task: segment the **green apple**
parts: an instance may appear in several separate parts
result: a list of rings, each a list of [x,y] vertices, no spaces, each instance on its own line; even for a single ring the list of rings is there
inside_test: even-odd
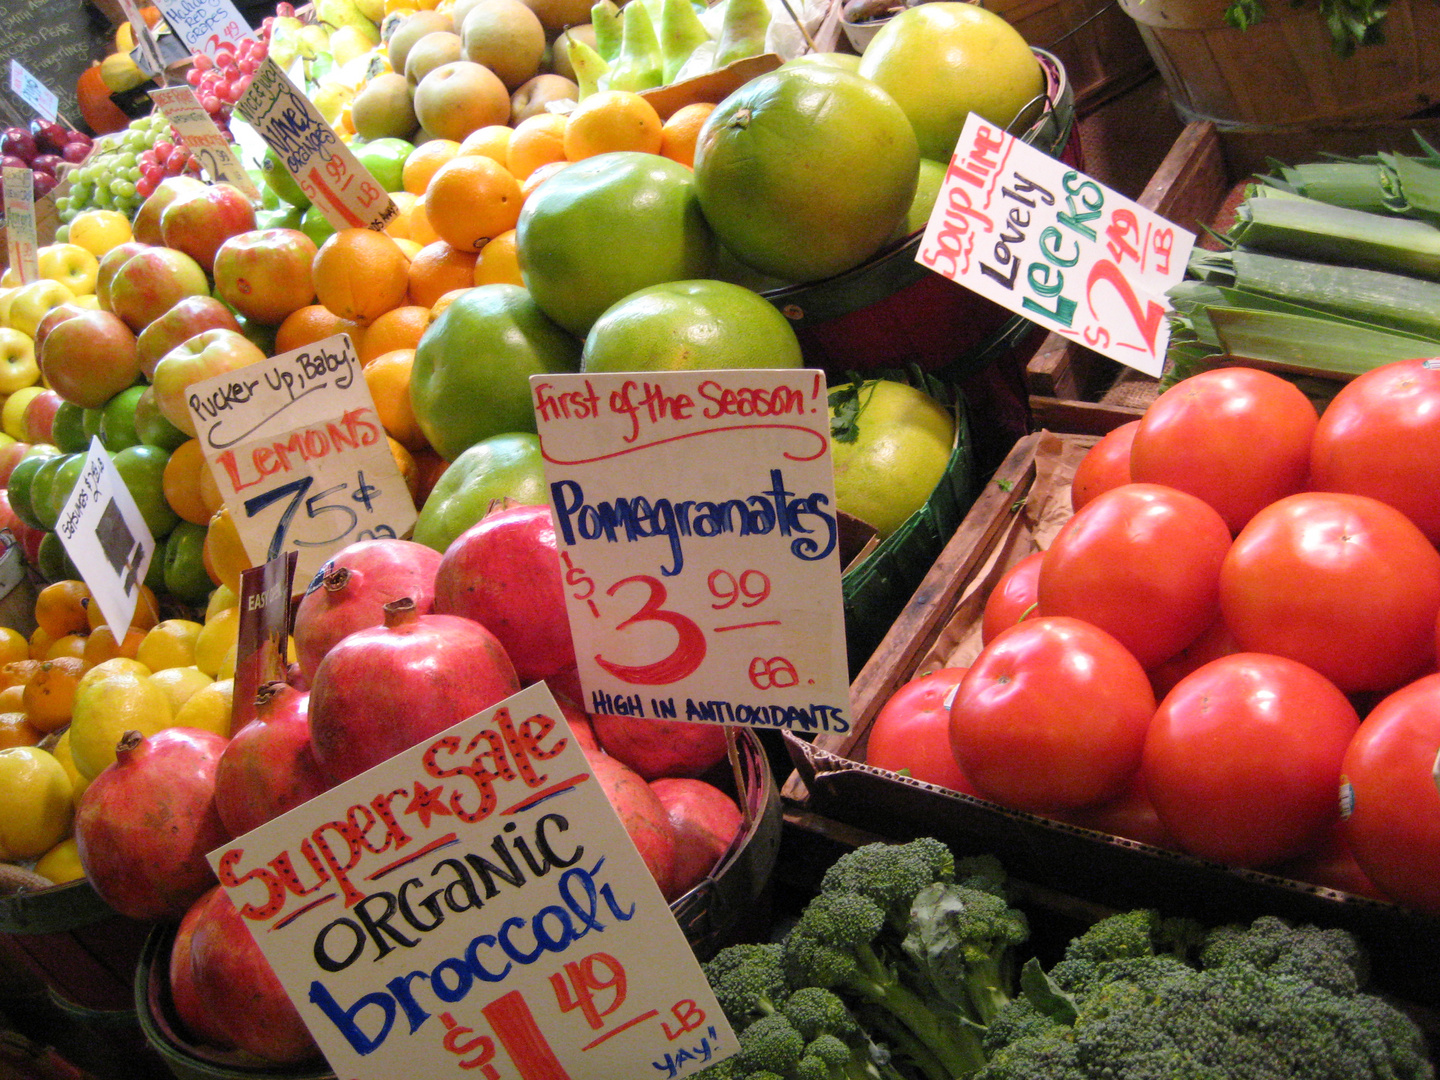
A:
[[[265,184],[280,200],[288,205],[304,209],[311,205],[311,201],[285,167],[273,149],[268,148],[261,162],[261,170]]]
[[[353,151],[358,161],[363,165],[386,192],[404,191],[403,178],[403,165],[415,146],[403,139],[384,136],[354,147]]]

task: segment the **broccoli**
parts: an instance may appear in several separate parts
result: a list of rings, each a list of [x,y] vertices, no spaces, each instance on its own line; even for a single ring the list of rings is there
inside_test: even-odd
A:
[[[783,1078],[793,1070],[804,1055],[806,1042],[786,1017],[777,1013],[757,1019],[739,1034],[740,1049],[735,1057],[734,1068],[738,1075],[755,1080],[754,1074],[767,1072]]]
[[[1015,976],[1012,964],[1014,948],[1029,939],[1027,918],[996,894],[964,886],[935,883],[921,890],[914,899],[907,936],[903,939],[902,948],[919,969],[927,973],[927,980],[934,993],[980,1025],[990,1024],[999,1008],[1008,1003]]]
[[[789,994],[783,966],[783,950],[777,942],[735,944],[723,949],[701,967],[726,1017],[737,1031],[757,1019],[776,1013]]]

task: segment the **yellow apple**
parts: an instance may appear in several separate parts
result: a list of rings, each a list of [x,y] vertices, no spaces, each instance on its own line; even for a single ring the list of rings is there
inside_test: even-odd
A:
[[[11,298],[8,314],[8,325],[32,337],[40,321],[48,311],[57,306],[75,300],[75,294],[63,283],[46,277],[37,281],[18,287]]]
[[[133,234],[128,216],[115,210],[92,209],[81,213],[70,222],[68,237],[70,243],[77,244],[85,248],[98,259],[115,246],[131,240]]]
[[[16,290],[14,287],[0,287],[0,327],[8,326],[9,309],[11,301]]]
[[[42,278],[60,282],[76,295],[94,292],[98,274],[98,258],[86,248],[74,243],[58,243],[40,247],[37,253],[37,260]]]
[[[0,408],[0,430],[18,441],[26,441],[23,421],[25,412],[32,399],[45,392],[45,387],[33,385],[17,390],[4,399],[4,404]]]
[[[100,309],[99,297],[93,293],[86,293],[75,297],[73,303],[83,308],[90,309]]]
[[[39,371],[33,339],[16,329],[5,327],[0,329],[0,394],[11,394],[25,387],[35,385],[39,380]]]

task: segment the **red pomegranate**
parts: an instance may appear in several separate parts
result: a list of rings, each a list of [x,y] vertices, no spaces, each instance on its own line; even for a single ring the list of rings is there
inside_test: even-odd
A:
[[[294,1064],[314,1057],[320,1052],[298,1012],[226,893],[217,886],[208,896],[195,921],[190,942],[191,973],[196,993],[214,1024],[234,1046],[274,1064]]]
[[[256,697],[256,717],[232,737],[219,760],[216,778],[215,802],[221,819],[232,836],[239,836],[320,794],[330,786],[314,755],[310,741],[308,717],[308,694],[282,682],[269,682],[260,687]]]
[[[673,892],[676,863],[676,836],[665,807],[649,784],[631,769],[608,754],[585,751],[591,769],[663,894],[669,899]]]
[[[701,883],[728,851],[743,828],[743,815],[733,799],[719,788],[702,780],[682,777],[670,777],[653,780],[650,785],[665,808],[676,837],[676,853],[672,892],[666,894],[668,900],[675,900]]]
[[[544,679],[574,665],[575,659],[554,526],[548,506],[523,505],[494,510],[456,538],[447,548],[436,573],[434,611],[474,619],[494,633],[509,653],[523,683]]]
[[[180,922],[172,945],[168,967],[170,991],[175,1013],[182,1025],[183,1033],[192,1039],[222,1049],[234,1049],[234,1044],[196,989],[191,954],[191,942],[195,926],[206,906],[219,889],[212,889],[191,905]]]
[[[663,776],[698,777],[726,757],[726,738],[724,725],[689,721],[654,720],[608,714],[594,714],[591,718],[595,736],[604,751],[624,763],[646,780],[653,780]]]
[[[322,659],[312,679],[308,714],[312,747],[324,773],[334,783],[340,783],[508,697],[521,687],[512,664],[496,637],[477,622],[451,615],[437,614],[421,615],[408,597],[386,604],[383,625],[357,631],[340,640]]]
[[[593,729],[590,716],[586,713],[567,695],[551,691],[566,720],[570,725],[577,743],[588,753],[601,751]]]
[[[192,903],[216,882],[205,854],[230,839],[214,801],[216,768],[228,740],[215,733],[193,728],[171,727],[147,737],[135,731],[125,732],[117,746],[117,759],[94,778],[81,797],[75,819],[75,836],[81,863],[94,890],[108,904],[125,916],[142,921],[180,918]]]
[[[326,563],[296,607],[294,637],[297,664],[307,680],[312,678],[322,656],[340,639],[357,630],[381,624],[384,604],[403,597],[412,598],[419,614],[429,613],[433,601],[435,576],[442,557],[434,549],[412,541],[382,538],[355,542],[342,549]]]

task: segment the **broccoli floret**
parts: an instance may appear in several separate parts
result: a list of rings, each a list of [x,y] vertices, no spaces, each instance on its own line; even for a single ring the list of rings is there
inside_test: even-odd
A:
[[[804,1055],[805,1041],[786,1017],[778,1013],[760,1018],[741,1031],[739,1037],[739,1050],[734,1059],[734,1068],[738,1075],[751,1080],[758,1080],[753,1074],[767,1072],[776,1074],[782,1079],[792,1071]]]
[[[1013,962],[1014,948],[1028,940],[1029,928],[1025,916],[996,894],[960,885],[936,883],[921,890],[915,898],[902,948],[920,970],[925,972],[932,991],[981,1025],[989,1024],[1001,1006],[1008,1002],[1015,977]]]
[[[782,947],[776,942],[735,944],[722,949],[703,965],[705,975],[723,1011],[733,1027],[740,1030],[753,1021],[776,1012],[784,1002],[789,992],[785,976]]]
[[[831,1033],[847,1040],[860,1037],[860,1026],[843,1001],[829,989],[814,986],[799,988],[791,994],[782,1007],[782,1012],[807,1041],[823,1033]]]
[[[1201,967],[1213,968],[1233,963],[1247,964],[1274,974],[1291,974],[1341,994],[1354,993],[1363,986],[1368,975],[1366,959],[1354,936],[1339,929],[1323,929],[1308,925],[1294,926],[1275,916],[1260,916],[1249,926],[1231,925],[1215,928],[1207,938],[1199,956]]]
[[[856,848],[837,859],[822,877],[820,892],[857,892],[879,905],[896,930],[903,935],[915,896],[920,890],[937,881],[953,881],[955,876],[955,859],[949,848],[939,840],[924,837],[905,844],[872,843]]]
[[[984,854],[955,860],[954,879],[956,883],[967,887],[994,894],[1004,899],[1009,899],[1007,874],[998,858],[992,855]]]

